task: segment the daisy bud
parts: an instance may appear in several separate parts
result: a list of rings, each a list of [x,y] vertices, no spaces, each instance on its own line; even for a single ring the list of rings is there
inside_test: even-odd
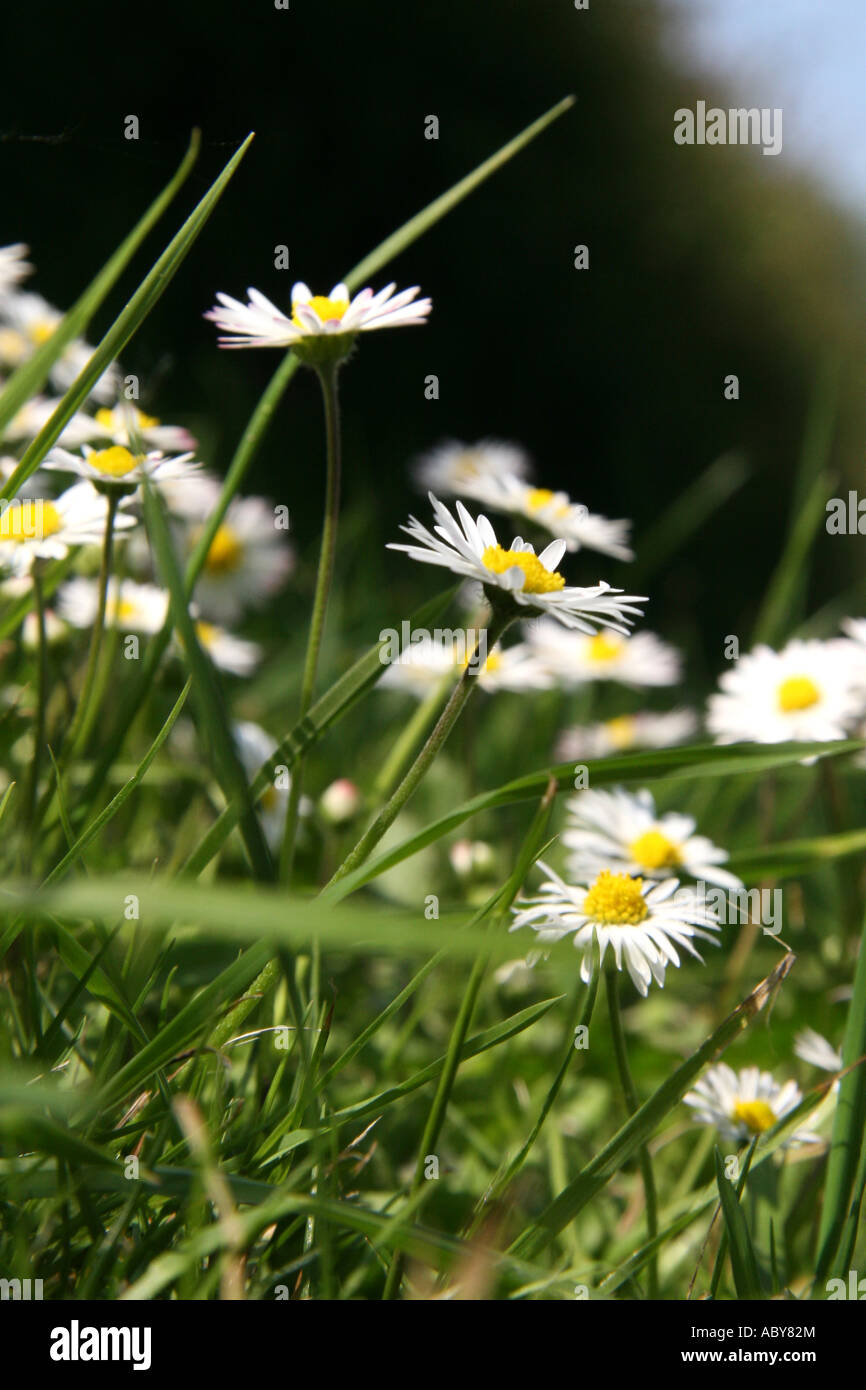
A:
[[[350,821],[357,815],[361,802],[361,795],[357,786],[348,779],[342,778],[334,781],[326,789],[319,800],[319,811],[325,821],[333,825],[343,825]]]

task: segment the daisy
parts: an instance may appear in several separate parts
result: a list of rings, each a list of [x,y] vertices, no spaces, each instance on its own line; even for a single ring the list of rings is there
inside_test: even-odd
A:
[[[118,580],[112,576],[107,585],[105,619],[106,626],[130,633],[155,634],[163,627],[168,612],[169,598],[167,591],[150,584],[142,584],[129,579]],[[76,577],[67,582],[58,594],[58,611],[63,619],[72,626],[81,629],[92,628],[97,618],[99,603],[99,584],[95,579]]]
[[[851,656],[852,643],[843,639],[828,641],[794,639],[779,653],[762,644],[739,659],[733,668],[720,676],[720,692],[710,697],[706,724],[718,742],[723,744],[747,741],[770,743],[793,741],[825,741],[845,738],[849,725],[862,713],[863,703],[859,662]]]
[[[283,585],[294,567],[294,554],[284,535],[275,525],[275,515],[272,507],[263,497],[233,498],[211,543],[195,589],[195,598],[204,616],[220,623],[235,622],[248,607],[260,607]],[[201,533],[201,527],[190,527],[186,536],[187,549],[192,552]]]
[[[118,485],[134,489],[146,478],[153,483],[159,485],[166,481],[182,480],[194,474],[202,465],[190,461],[193,457],[191,453],[168,457],[160,451],[153,451],[147,454],[135,453],[123,445],[112,445],[104,449],[94,450],[83,443],[81,455],[75,455],[62,448],[56,448],[50,451],[43,464],[46,468],[74,473],[99,485]]]
[[[411,694],[421,701],[440,684],[450,671],[456,680],[459,672],[454,644],[428,635],[405,646],[399,656],[388,664],[378,683],[379,688],[392,689]]]
[[[261,661],[262,650],[259,644],[233,635],[221,627],[200,619],[195,624],[196,635],[201,646],[208,654],[216,667],[231,674],[242,677],[250,675]]]
[[[644,748],[667,748],[686,741],[698,731],[698,720],[696,714],[687,708],[661,713],[644,711],[617,717],[607,721],[563,730],[556,745],[555,756],[557,761],[573,761],[585,758],[599,758],[618,752]]]
[[[582,882],[593,878],[605,868],[656,879],[682,872],[697,880],[718,884],[724,888],[739,889],[744,886],[739,878],[720,867],[728,857],[727,851],[716,846],[706,837],[695,834],[694,818],[671,812],[658,816],[651,791],[644,789],[634,793],[618,788],[611,791],[585,790],[565,803],[570,825],[561,838],[570,853],[568,866],[571,877]]]
[[[781,1119],[795,1109],[803,1097],[793,1080],[779,1085],[770,1073],[761,1071],[756,1067],[748,1067],[737,1074],[724,1062],[711,1067],[693,1089],[683,1097],[684,1103],[693,1108],[696,1122],[716,1127],[724,1140],[735,1143],[748,1141],[768,1131]],[[796,1131],[786,1143],[795,1144],[820,1142],[820,1136],[807,1131]]]
[[[843,1061],[841,1054],[834,1049],[827,1039],[812,1029],[806,1028],[797,1033],[794,1042],[794,1051],[796,1056],[807,1063],[820,1069],[831,1072],[837,1072],[842,1069]]]
[[[482,502],[497,494],[499,487],[505,478],[523,479],[529,475],[530,469],[529,459],[523,450],[515,445],[485,438],[472,446],[455,441],[446,441],[417,459],[412,469],[415,482],[424,493],[432,492],[437,495],[458,495]]]
[[[592,883],[571,886],[541,861],[537,862],[549,878],[542,884],[539,895],[517,904],[511,932],[529,924],[538,934],[539,941],[551,942],[573,933],[575,948],[583,952],[580,975],[586,983],[591,978],[593,940],[598,940],[601,963],[610,946],[618,970],[625,966],[638,992],[645,997],[653,978],[663,988],[667,964],[679,966],[678,945],[700,961],[700,955],[691,943],[697,938],[717,943],[710,932],[719,930],[719,922],[693,888],[680,888],[676,878],[650,882],[606,869],[601,871]]]
[[[32,273],[34,267],[25,259],[29,251],[29,247],[21,243],[0,247],[0,293],[4,294]]]
[[[45,630],[45,640],[48,645],[53,645],[62,640],[68,635],[68,627],[53,609],[46,609],[44,614]],[[36,611],[31,611],[25,616],[21,630],[21,639],[24,649],[35,650],[39,647],[39,619]]]
[[[4,437],[13,442],[29,442],[34,439],[54,413],[62,398],[35,396],[23,405],[5,428]],[[73,449],[96,436],[93,418],[82,412],[76,412],[63,428],[58,440]]]
[[[567,493],[533,486],[517,476],[506,474],[495,479],[480,482],[473,495],[495,509],[525,518],[550,532],[555,537],[564,539],[570,553],[582,548],[589,548],[623,560],[632,560],[634,556],[627,543],[631,523],[626,520],[612,520],[589,512],[584,505],[573,502]]]
[[[495,647],[488,656],[478,675],[478,685],[489,693],[504,691],[519,693],[524,691],[550,689],[554,684],[553,676],[542,664],[529,646],[524,643],[518,643],[506,649]]]
[[[291,292],[292,316],[287,316],[255,288],[248,288],[248,303],[244,304],[223,293],[217,293],[218,305],[204,315],[226,334],[218,340],[221,347],[297,347],[306,340],[335,337],[351,340],[360,332],[425,322],[432,306],[431,299],[415,299],[420,288],[416,286],[395,294],[396,286],[393,282],[377,293],[366,287],[352,298],[348,287],[342,282],[334,286],[328,296],[313,295],[306,284],[297,281]]]
[[[168,452],[194,450],[197,440],[183,427],[162,424],[158,418],[145,414],[131,402],[121,401],[111,408],[105,407],[97,409],[90,423],[90,432],[85,438],[110,440],[113,444],[136,450],[142,444],[146,444],[157,450]]]
[[[291,785],[291,778],[287,771],[278,771],[277,778],[263,792],[257,805],[263,832],[272,852],[277,852],[282,843]],[[257,724],[250,721],[240,721],[233,724],[233,733],[239,756],[248,778],[252,782],[264,764],[272,758],[278,747],[276,740]],[[312,806],[308,798],[301,796],[299,812],[302,816],[310,815]]]
[[[514,604],[553,616],[564,626],[592,634],[600,621],[621,631],[640,610],[633,606],[644,599],[624,593],[603,582],[591,588],[568,587],[556,568],[566,550],[564,540],[555,540],[537,556],[532,546],[517,536],[507,551],[498,542],[493,527],[483,514],[474,520],[459,499],[455,505],[460,524],[431,492],[429,496],[436,519],[435,535],[412,516],[409,525],[400,528],[417,544],[390,543],[388,548],[404,551],[416,560],[445,568],[481,583],[489,600],[508,595]]]
[[[342,826],[352,821],[361,809],[363,802],[362,793],[355,783],[346,778],[339,778],[332,782],[321,795],[318,805],[320,815],[329,825]]]
[[[673,685],[680,680],[682,660],[678,652],[651,632],[643,631],[627,636],[613,624],[590,636],[577,636],[563,632],[555,623],[543,620],[528,627],[527,639],[538,656],[567,688],[576,688],[588,681],[611,680],[633,687]]]
[[[30,358],[35,350],[51,337],[63,319],[63,314],[38,294],[28,292],[0,298],[0,315],[5,323],[0,329],[0,363],[15,368]],[[50,369],[49,379],[54,387],[62,393],[67,390],[90,361],[94,348],[82,339],[74,339],[63,350]],[[120,383],[118,368],[113,363],[93,386],[90,393],[97,401],[108,401],[116,396]]]
[[[63,559],[70,547],[86,544],[101,544],[104,538],[109,501],[97,492],[89,482],[80,482],[52,501],[41,498],[10,501],[0,512],[0,566],[20,575],[29,573],[35,558]],[[115,528],[125,529],[136,525],[135,518],[120,512],[115,516]]]

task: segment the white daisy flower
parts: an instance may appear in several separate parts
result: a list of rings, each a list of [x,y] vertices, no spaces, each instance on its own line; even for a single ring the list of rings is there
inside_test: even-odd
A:
[[[295,347],[305,339],[339,335],[353,336],[357,333],[424,322],[433,306],[430,299],[415,299],[420,288],[416,286],[397,293],[393,282],[377,293],[367,287],[353,297],[345,283],[336,284],[328,296],[313,295],[306,284],[297,281],[291,292],[292,316],[287,316],[255,288],[248,288],[248,303],[244,304],[223,293],[217,293],[218,305],[204,315],[227,335],[219,339],[220,346],[236,348],[255,347]]]
[[[743,887],[742,880],[719,866],[728,859],[728,853],[703,836],[695,834],[695,820],[691,817],[672,812],[658,816],[651,791],[643,789],[635,793],[617,788],[610,791],[586,789],[566,802],[569,824],[561,839],[569,851],[568,866],[570,877],[581,882],[589,881],[605,868],[651,878],[668,878],[673,873],[684,872],[694,879],[737,890]]]
[[[287,771],[278,770],[276,779],[262,794],[258,803],[258,811],[265,838],[272,852],[277,853],[282,844],[291,786],[291,778]],[[278,746],[276,740],[256,723],[249,721],[239,721],[232,724],[233,733],[241,763],[251,783],[264,764],[273,756]],[[301,796],[298,814],[308,817],[313,805],[307,797]]]
[[[806,1027],[797,1034],[794,1041],[794,1051],[796,1056],[808,1064],[829,1072],[837,1072],[842,1069],[843,1061],[840,1053],[832,1047],[828,1040],[814,1030]]]
[[[160,484],[160,495],[170,515],[192,522],[203,522],[214,509],[222,491],[222,486],[218,478],[202,469],[177,478],[163,480]]]
[[[3,437],[15,443],[32,441],[51,417],[60,403],[60,397],[35,396],[23,405],[5,428]],[[94,423],[92,417],[82,412],[76,412],[65,425],[59,437],[59,443],[74,449],[94,437]]]
[[[195,589],[195,598],[204,616],[220,623],[233,623],[250,607],[261,607],[283,585],[294,567],[294,553],[283,532],[276,527],[274,509],[265,499],[253,496],[233,499],[213,539]],[[184,539],[191,555],[201,531],[201,527],[190,527]]]
[[[626,594],[603,582],[588,588],[568,586],[556,568],[566,550],[564,540],[555,540],[537,556],[532,546],[517,536],[507,551],[499,544],[490,521],[481,514],[475,521],[460,501],[455,502],[459,523],[431,492],[430,499],[436,519],[435,535],[412,516],[409,525],[400,528],[417,544],[390,543],[388,548],[405,551],[414,560],[439,566],[480,582],[489,592],[502,591],[517,604],[551,616],[567,627],[592,634],[599,623],[622,630],[640,610],[633,606],[644,598]]]
[[[134,453],[123,445],[111,445],[105,449],[95,450],[83,443],[81,455],[76,455],[58,447],[50,451],[43,464],[45,468],[74,473],[97,484],[117,484],[134,488],[141,484],[145,478],[159,487],[163,482],[182,480],[194,474],[201,466],[190,453],[170,457],[157,450],[145,454]]]
[[[52,501],[42,498],[12,500],[0,512],[0,566],[20,575],[29,573],[34,559],[63,559],[71,547],[86,544],[103,544],[109,500],[101,495],[87,482],[80,482]],[[119,511],[115,518],[115,529],[120,530],[135,526],[135,518]]]
[[[45,637],[47,645],[54,645],[68,636],[68,627],[53,609],[47,608],[44,613],[45,627]],[[28,650],[36,650],[39,645],[39,620],[38,615],[35,611],[31,611],[25,616],[21,629],[21,639],[23,647]]]
[[[722,1063],[710,1067],[693,1089],[682,1098],[693,1109],[695,1122],[715,1126],[724,1140],[734,1143],[746,1142],[768,1131],[781,1119],[795,1109],[802,1099],[801,1091],[792,1080],[780,1085],[770,1073],[761,1071],[756,1067],[745,1068],[739,1074],[726,1064]],[[796,1131],[787,1143],[796,1144],[820,1142],[820,1136],[806,1131]]]
[[[562,730],[555,748],[556,761],[574,761],[586,758],[601,758],[614,753],[645,748],[667,748],[685,742],[698,731],[698,716],[688,708],[661,713],[643,711],[584,726],[576,726]]]
[[[667,964],[680,965],[677,946],[701,960],[692,943],[696,938],[719,944],[710,933],[719,930],[718,920],[693,888],[681,888],[676,878],[652,882],[604,869],[590,885],[568,884],[540,860],[538,865],[548,876],[537,897],[526,899],[511,910],[516,913],[511,932],[528,925],[537,932],[539,941],[551,942],[573,933],[575,948],[583,952],[580,975],[586,983],[591,977],[593,940],[598,940],[601,963],[610,947],[618,970],[626,968],[638,992],[645,997],[653,978],[663,988]]]
[[[527,627],[527,640],[539,658],[566,688],[574,689],[589,681],[610,680],[632,687],[652,687],[672,685],[680,680],[682,662],[678,652],[651,632],[641,631],[627,636],[612,623],[590,637],[565,632],[550,621],[542,620]]]
[[[395,660],[390,662],[377,683],[379,688],[391,689],[410,694],[421,701],[441,683],[450,671],[456,680],[459,673],[454,644],[425,634],[422,638],[410,642]]]
[[[718,743],[724,744],[745,741],[772,743],[792,741],[826,741],[845,738],[848,728],[863,710],[863,695],[859,675],[859,661],[852,657],[852,643],[842,639],[827,641],[794,639],[778,653],[763,644],[741,658],[719,678],[720,692],[709,698],[706,724]]]
[[[29,252],[29,247],[20,243],[0,247],[0,294],[4,294],[30,275],[35,267],[26,261],[26,257]]]
[[[119,582],[112,576],[107,585],[105,619],[106,626],[130,633],[155,634],[163,627],[168,612],[169,598],[167,591],[150,584],[142,584],[127,578]],[[68,581],[59,592],[57,601],[58,611],[63,619],[72,626],[81,629],[92,629],[97,617],[99,602],[99,585],[97,580],[84,577],[77,577]]]
[[[103,439],[132,450],[139,448],[141,444],[149,445],[154,449],[168,453],[194,450],[197,442],[193,435],[183,427],[162,424],[158,418],[146,414],[137,408],[132,402],[120,401],[112,407],[104,407],[96,410],[93,417],[82,417],[89,420],[90,432],[84,437],[88,440]]]
[[[538,659],[528,644],[519,643],[507,648],[495,647],[489,654],[478,676],[478,685],[489,693],[505,691],[518,693],[531,690],[543,690],[552,688],[554,684],[553,676]]]
[[[525,518],[550,532],[554,536],[565,540],[570,553],[586,547],[623,560],[631,560],[635,557],[628,545],[628,536],[631,524],[628,520],[613,520],[589,512],[586,506],[573,502],[566,492],[532,486],[516,475],[502,474],[495,478],[479,481],[471,495],[497,510]]]
[[[518,446],[492,439],[484,439],[471,446],[455,441],[446,441],[419,457],[412,466],[412,473],[417,486],[424,492],[450,496],[457,495],[483,502],[498,494],[500,485],[506,477],[522,479],[530,475],[529,456]]]
[[[261,660],[262,650],[259,644],[236,636],[216,625],[200,619],[195,623],[195,629],[199,642],[217,668],[240,677],[248,676],[255,670]]]
[[[38,294],[28,292],[0,298],[0,363],[13,368],[28,360],[35,350],[51,337],[65,316]],[[48,378],[55,389],[62,393],[68,389],[92,357],[94,349],[82,339],[74,339],[64,349],[51,368]],[[116,396],[120,384],[119,371],[113,363],[93,386],[90,394],[99,401],[108,401]]]

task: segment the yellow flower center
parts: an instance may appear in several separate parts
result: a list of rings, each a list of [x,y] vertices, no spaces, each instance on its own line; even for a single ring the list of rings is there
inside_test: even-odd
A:
[[[195,630],[200,643],[206,649],[211,647],[218,634],[218,630],[216,626],[203,620],[199,620],[195,626]]]
[[[632,842],[629,847],[630,856],[640,865],[647,870],[673,867],[681,863],[679,847],[674,843],[658,828],[651,828]]]
[[[46,321],[38,321],[31,325],[28,331],[32,342],[37,346],[42,344],[48,340],[53,334],[55,330],[55,325]]]
[[[522,570],[525,576],[523,592],[529,594],[542,594],[561,590],[565,585],[565,578],[557,572],[547,570],[536,555],[531,552],[506,551],[499,544],[485,548],[481,561],[487,569],[496,574],[502,574],[509,569],[516,567]]]
[[[119,426],[125,424],[126,420],[123,412],[117,412],[108,408],[100,408],[95,415],[96,423],[107,432],[111,432]],[[148,416],[136,408],[132,413],[135,425],[141,430],[148,429],[159,425],[159,420],[155,417]]]
[[[205,569],[209,574],[218,576],[232,573],[239,568],[243,560],[244,548],[237,535],[230,525],[224,524],[218,528],[210,547],[205,563]]]
[[[531,511],[539,510],[548,505],[554,499],[554,494],[551,490],[544,488],[538,488],[529,490],[526,500],[527,506]]]
[[[635,723],[633,718],[629,716],[621,716],[610,720],[604,726],[613,747],[622,750],[632,746],[635,738]]]
[[[278,795],[275,787],[272,783],[262,793],[260,799],[260,804],[266,812],[271,813],[276,809],[278,802]]]
[[[62,524],[61,517],[55,506],[50,501],[38,500],[12,501],[0,514],[0,539],[18,544],[30,541],[41,540],[60,531]]]
[[[642,879],[604,869],[598,876],[584,899],[583,910],[587,916],[599,923],[611,925],[637,925],[647,917],[649,911],[642,893]]]
[[[499,671],[502,665],[502,658],[500,653],[496,652],[492,652],[486,659],[484,667],[484,672],[490,674],[494,674]]]
[[[121,597],[107,605],[109,619],[116,623],[128,622],[137,619],[139,612],[138,607],[134,600]]]
[[[733,1118],[745,1124],[751,1133],[756,1134],[764,1133],[773,1127],[777,1121],[777,1117],[771,1107],[766,1101],[758,1099],[750,1101],[739,1101],[734,1105]]]
[[[780,684],[778,691],[778,703],[780,710],[787,713],[809,708],[820,702],[821,694],[819,689],[809,676],[797,675],[788,678]]]
[[[140,458],[136,457],[126,448],[119,446],[113,446],[107,449],[91,452],[87,457],[87,464],[103,476],[119,478],[128,475],[140,463]]]
[[[323,323],[342,319],[349,306],[349,300],[333,300],[325,296],[313,296],[304,307],[308,308],[314,312]],[[292,319],[296,326],[303,329],[304,325],[297,312],[297,308],[293,308]]]
[[[590,661],[603,663],[612,660],[618,656],[625,644],[623,639],[600,632],[587,640],[587,653]]]

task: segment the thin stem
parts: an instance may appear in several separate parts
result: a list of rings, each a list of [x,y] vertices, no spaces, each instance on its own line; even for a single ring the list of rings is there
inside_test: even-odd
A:
[[[37,696],[33,754],[27,788],[25,822],[32,827],[45,740],[47,688],[47,652],[44,593],[39,559],[34,564],[32,574],[37,622]],[[28,858],[32,855],[32,831]]]
[[[97,672],[100,652],[104,632],[108,585],[111,569],[113,547],[114,525],[120,498],[118,494],[110,492],[107,499],[107,511],[100,573],[98,583],[98,608],[91,636],[84,680],[71,727],[67,736],[66,749],[68,758],[74,756],[85,731],[89,708]]]
[[[322,390],[326,437],[326,497],[316,584],[302,680],[299,715],[302,719],[312,703],[334,564],[339,511],[341,464],[341,439],[338,394],[338,363],[319,367],[317,372]],[[304,757],[300,756],[293,769],[280,866],[280,877],[285,883],[289,880],[293,860],[304,767]]]
[[[619,994],[619,976],[615,966],[608,964],[605,971],[605,978],[612,1039],[616,1061],[627,1109],[630,1116],[636,1112],[640,1103],[630,1070],[623,1027]],[[642,1145],[639,1151],[639,1159],[644,1189],[648,1240],[653,1241],[658,1233],[657,1196],[648,1146]],[[657,1256],[654,1252],[647,1264],[649,1297],[655,1300],[658,1296],[658,1277]]]
[[[477,683],[477,673],[473,654],[433,730],[407,773],[357,844],[333,875],[327,887],[331,886],[360,866],[392,824],[421,781],[446,740]],[[487,650],[491,650],[512,621],[512,613],[494,612],[486,634]]]

